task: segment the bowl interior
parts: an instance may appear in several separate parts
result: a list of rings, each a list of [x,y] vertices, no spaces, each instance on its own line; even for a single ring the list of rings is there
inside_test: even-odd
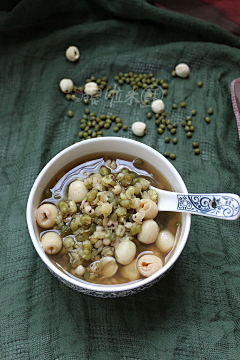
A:
[[[165,266],[153,275],[140,281],[118,285],[102,285],[88,283],[69,276],[61,271],[56,267],[52,263],[44,252],[40,245],[40,241],[39,234],[36,222],[36,212],[42,197],[43,192],[55,175],[65,166],[79,159],[79,164],[84,156],[98,153],[100,158],[102,153],[110,152],[119,153],[141,158],[153,166],[163,175],[174,190],[181,193],[186,193],[187,189],[180,175],[171,163],[155,150],[148,146],[136,141],[122,138],[108,137],[103,138],[98,138],[86,141],[70,146],[55,156],[43,169],[38,176],[33,186],[29,196],[26,213],[29,232],[34,246],[36,250],[41,258],[51,271],[66,282],[85,289],[104,292],[118,291],[125,291],[149,283],[170,269],[181,253],[186,243],[190,228],[191,220],[190,214],[182,214],[182,223],[180,236],[176,248],[171,257]]]

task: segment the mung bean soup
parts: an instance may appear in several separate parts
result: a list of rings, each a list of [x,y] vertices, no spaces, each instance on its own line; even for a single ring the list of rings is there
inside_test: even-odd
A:
[[[62,271],[71,276],[90,282],[107,285],[118,284],[134,281],[138,281],[151,275],[164,266],[171,256],[178,240],[181,226],[181,213],[158,212],[156,191],[150,188],[150,185],[167,190],[172,191],[171,186],[157,170],[141,159],[119,154],[112,154],[106,153],[100,158],[93,156],[87,158],[79,165],[71,164],[71,170],[63,169],[56,177],[54,184],[45,190],[43,199],[37,210],[36,220],[39,228],[41,246],[53,263]]]

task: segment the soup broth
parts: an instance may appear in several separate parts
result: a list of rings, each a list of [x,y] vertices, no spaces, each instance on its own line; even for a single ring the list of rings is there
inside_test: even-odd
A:
[[[178,240],[181,226],[181,214],[169,212],[156,212],[157,194],[149,188],[149,184],[168,191],[173,191],[170,185],[162,175],[154,167],[142,160],[124,155],[111,153],[104,153],[101,158],[95,156],[85,157],[81,164],[71,163],[68,168],[62,169],[47,189],[38,210],[39,214],[41,206],[54,206],[50,209],[51,217],[57,208],[54,225],[43,226],[48,216],[47,211],[42,213],[43,218],[37,219],[42,246],[51,261],[62,271],[73,277],[76,277],[85,281],[108,285],[137,281],[149,276],[167,263],[173,252]],[[166,247],[166,233],[173,239],[171,247]],[[54,235],[53,246],[46,239],[48,234]],[[79,193],[78,184],[82,188]],[[160,239],[162,233],[163,246]],[[55,243],[59,246],[56,251]],[[155,209],[151,215],[151,208]],[[155,234],[151,234],[154,227]]]

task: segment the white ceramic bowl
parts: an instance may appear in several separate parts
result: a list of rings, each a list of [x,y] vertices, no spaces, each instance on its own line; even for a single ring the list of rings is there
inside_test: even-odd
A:
[[[89,140],[72,145],[59,153],[45,166],[38,176],[32,187],[28,200],[26,214],[29,232],[34,246],[37,252],[50,271],[61,281],[70,287],[78,291],[89,295],[101,297],[120,297],[136,293],[150,287],[163,277],[172,267],[180,255],[187,241],[191,223],[191,214],[182,214],[182,220],[181,233],[174,253],[164,267],[149,277],[137,282],[133,282],[117,285],[105,285],[89,283],[76,278],[71,277],[59,270],[49,259],[41,247],[39,234],[36,222],[36,211],[40,203],[43,192],[53,178],[62,168],[70,163],[79,159],[79,163],[84,155],[89,155],[98,153],[100,158],[102,152],[113,152],[130,155],[142,158],[157,169],[167,180],[175,191],[184,193],[188,193],[184,182],[175,167],[163,156],[158,152],[150,147],[137,141],[115,137],[103,137]]]

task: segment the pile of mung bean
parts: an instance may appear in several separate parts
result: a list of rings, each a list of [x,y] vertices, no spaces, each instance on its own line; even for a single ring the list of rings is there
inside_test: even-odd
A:
[[[156,90],[160,85],[163,89],[163,95],[166,96],[167,94],[168,84],[163,80],[165,79],[156,78],[153,73],[145,74],[147,73],[139,74],[134,74],[133,72],[125,73],[121,72],[113,78],[117,81],[119,85],[123,85],[125,83],[130,85],[134,91],[138,90],[140,88],[144,89],[148,88],[153,91]]]
[[[81,131],[78,134],[79,138],[83,140],[89,139],[91,138],[102,137],[103,133],[101,129],[109,129],[111,126],[114,121],[116,125],[112,128],[114,132],[118,132],[121,128],[125,131],[128,130],[128,125],[123,125],[122,122],[121,118],[115,115],[103,114],[99,115],[101,116],[96,116],[96,113],[92,112],[90,112],[89,108],[85,108],[85,113],[80,121],[80,127]]]
[[[168,83],[162,78],[158,78],[152,73],[135,73],[131,71],[129,72],[119,72],[119,75],[114,76],[114,80],[120,85],[129,84],[135,92],[139,89],[150,90],[142,101],[144,105],[148,105],[154,98],[157,89],[161,88],[162,96],[165,97],[168,93]],[[103,131],[100,129],[109,129],[114,121],[116,123],[112,130],[117,133],[121,128],[126,131],[128,129],[128,125],[122,125],[121,118],[116,115],[101,114],[99,117],[93,112],[86,108],[85,113],[80,121],[80,131],[78,134],[79,138],[83,140],[103,136]],[[167,117],[166,113],[157,114],[150,111],[146,115],[148,120],[151,120],[155,115],[155,122],[158,128],[158,132],[160,135],[164,133],[165,129],[169,131],[169,135],[173,135],[172,139],[167,135],[164,140],[167,145],[172,142],[175,146],[178,142],[176,135],[178,124]],[[101,96],[101,91],[106,89],[107,93],[106,99],[111,99],[116,95],[115,86],[114,89],[108,83],[108,76],[97,77],[92,75],[85,80],[85,85],[89,83],[95,83],[99,90],[93,97],[97,99]],[[195,130],[193,122],[193,118],[197,113],[196,109],[193,109],[190,115],[186,116],[184,120],[182,120],[181,124],[185,131],[187,139],[191,139]],[[83,95],[82,98],[83,105],[89,105],[91,96],[86,94],[83,87],[74,86],[72,92],[65,95],[67,100],[72,100],[73,101],[77,99],[77,92]],[[187,64],[181,63],[170,73],[173,78],[177,77],[188,77],[190,70]],[[210,117],[213,113],[213,108],[208,108],[208,114],[205,118],[205,122],[209,124],[212,121]],[[196,155],[200,154],[199,145],[197,141],[193,141],[192,146]],[[176,155],[165,151],[163,155],[173,160],[176,160]],[[179,104],[181,108],[187,108],[187,103],[183,101]],[[172,103],[172,110],[178,110],[178,104]],[[68,117],[73,118],[73,110],[68,110]],[[202,88],[203,83],[201,80],[197,82],[197,87]],[[178,74],[178,72],[185,72],[188,70],[186,74]]]

